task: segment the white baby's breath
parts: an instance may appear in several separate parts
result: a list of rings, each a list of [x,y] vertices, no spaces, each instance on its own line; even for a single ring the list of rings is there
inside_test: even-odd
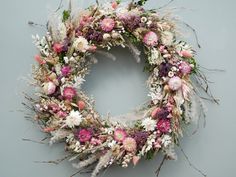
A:
[[[172,140],[171,142],[171,137],[168,135],[164,135],[161,140],[161,142],[164,147],[167,147],[171,144]]]

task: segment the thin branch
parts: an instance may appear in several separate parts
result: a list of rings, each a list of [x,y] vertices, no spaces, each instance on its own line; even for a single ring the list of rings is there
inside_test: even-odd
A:
[[[162,9],[168,6],[173,2],[174,2],[174,0],[170,0],[169,2],[158,8],[156,9],[158,10]]]
[[[161,169],[164,163],[167,159],[167,158],[168,157],[164,156],[160,164],[155,172],[157,177],[159,176]]]
[[[32,21],[28,21],[28,25],[33,26],[46,27],[45,25],[39,24]]]
[[[96,3],[98,7],[99,5],[99,0],[96,0]]]
[[[182,21],[184,25],[185,25],[193,31],[196,41],[198,47],[201,48],[201,46],[199,42],[198,36],[196,31],[192,26],[187,23],[183,21]]]
[[[212,69],[204,67],[200,65],[199,65],[201,68],[211,72],[225,72],[225,70],[223,69]]]
[[[68,155],[60,159],[47,161],[33,161],[36,163],[44,163],[53,164],[57,165],[71,156],[73,155],[71,154]]]
[[[26,141],[40,144],[47,144],[41,140],[42,141],[33,140],[26,138],[22,138],[23,141]]]
[[[192,163],[189,159],[188,157],[181,146],[179,144],[179,147],[184,156],[188,163],[190,167],[194,169],[196,171],[200,173],[203,177],[207,177],[208,176],[204,173],[193,164]]]
[[[62,4],[63,0],[60,0],[60,2],[58,8],[54,11],[56,12],[60,10],[63,6]]]

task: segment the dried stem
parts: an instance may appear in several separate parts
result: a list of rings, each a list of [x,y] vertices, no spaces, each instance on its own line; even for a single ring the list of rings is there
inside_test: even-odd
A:
[[[22,138],[23,141],[26,141],[40,144],[45,144],[47,143],[43,142],[45,140],[41,140],[39,141],[26,138]]]
[[[185,25],[193,31],[196,41],[198,47],[201,48],[201,45],[200,45],[198,37],[197,32],[192,26],[187,23],[183,21],[182,21],[184,25]]]
[[[44,163],[53,164],[57,165],[68,158],[72,156],[72,154],[68,154],[70,155],[67,155],[64,157],[60,159],[47,161],[33,161],[36,163]]]
[[[155,172],[157,177],[159,176],[161,169],[164,163],[167,159],[167,158],[168,157],[164,156],[160,164]]]
[[[170,0],[169,2],[158,8],[157,9],[157,10],[162,9],[168,6],[173,2],[174,2],[174,0]]]
[[[39,24],[32,21],[28,21],[28,25],[34,26],[45,27],[47,26],[40,24]]]
[[[89,167],[86,167],[82,169],[81,169],[70,176],[71,177],[73,177],[78,174],[83,173],[83,170],[85,170],[89,168],[91,166],[87,166]]]
[[[184,156],[188,163],[190,167],[194,169],[196,171],[200,173],[203,177],[207,177],[208,176],[204,173],[193,164],[192,163],[189,159],[188,157],[181,146],[179,144],[179,147]]]
[[[60,0],[60,2],[58,8],[54,11],[56,12],[60,10],[63,6],[62,5],[63,0]]]

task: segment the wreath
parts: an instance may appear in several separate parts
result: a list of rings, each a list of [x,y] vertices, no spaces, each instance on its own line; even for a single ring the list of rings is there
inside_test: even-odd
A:
[[[101,4],[97,3],[84,10],[77,11],[70,3],[69,10],[55,12],[48,21],[46,35],[41,38],[37,35],[33,36],[34,42],[40,53],[34,57],[38,64],[33,69],[34,85],[39,88],[34,99],[30,97],[35,113],[35,118],[44,132],[50,134],[50,145],[59,142],[65,142],[65,148],[69,155],[66,156],[76,169],[83,169],[94,166],[90,176],[94,177],[103,169],[107,168],[114,163],[126,168],[131,161],[135,166],[142,157],[149,159],[160,152],[164,157],[162,163],[168,159],[176,159],[175,146],[180,147],[180,141],[186,126],[197,120],[204,112],[202,98],[199,94],[198,88],[204,88],[210,99],[216,101],[208,91],[207,81],[195,59],[195,52],[190,45],[183,41],[176,25],[179,21],[166,13],[160,13],[162,8],[149,10],[144,9],[145,0],[128,3],[117,1]],[[146,64],[144,71],[149,73],[147,84],[149,91],[150,101],[141,106],[133,115],[136,119],[130,124],[125,124],[118,121],[113,121],[109,117],[102,117],[94,108],[94,100],[86,95],[81,86],[92,65],[97,62],[95,52],[114,58],[108,50],[115,46],[128,47],[135,58],[139,63],[141,51],[145,53],[145,60]],[[155,173],[159,174],[160,167]],[[190,28],[195,32],[193,28],[186,24]]]

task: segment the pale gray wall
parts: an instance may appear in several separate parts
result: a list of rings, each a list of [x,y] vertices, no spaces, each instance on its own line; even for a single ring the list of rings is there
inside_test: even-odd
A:
[[[24,119],[24,113],[16,111],[23,108],[19,103],[23,100],[20,94],[23,91],[31,92],[30,88],[22,80],[23,76],[27,76],[30,72],[30,69],[33,62],[33,57],[36,51],[31,42],[31,34],[37,33],[42,34],[45,32],[40,28],[32,28],[27,25],[27,20],[32,20],[39,23],[45,23],[49,12],[57,7],[59,0],[40,0],[36,1],[28,0],[1,0],[0,13],[0,95],[0,111],[1,115],[0,124],[0,177],[68,177],[75,171],[66,161],[57,166],[53,165],[33,163],[34,161],[51,160],[58,158],[63,152],[63,146],[57,146],[49,147],[46,145],[41,145],[22,141],[21,138],[41,139],[43,136],[34,125]],[[211,85],[213,93],[221,99],[221,106],[206,103],[209,109],[207,116],[207,127],[203,129],[193,136],[186,136],[182,143],[185,150],[193,163],[208,174],[208,177],[236,177],[235,167],[236,139],[235,141],[236,129],[235,104],[235,91],[236,81],[235,76],[236,72],[235,68],[236,62],[234,53],[236,49],[235,43],[236,39],[236,14],[235,10],[236,4],[236,0],[199,0],[195,1],[191,0],[176,0],[172,6],[179,7],[184,7],[188,9],[178,13],[185,21],[194,26],[199,34],[199,38],[202,45],[202,49],[198,50],[198,60],[200,64],[209,68],[222,68],[227,71],[224,73],[207,73],[210,79],[216,83]],[[118,58],[117,62],[112,62],[107,59],[101,59],[100,63],[96,66],[91,74],[85,87],[89,94],[93,94],[97,100],[97,107],[100,112],[104,114],[110,110],[114,115],[126,112],[130,110],[147,99],[146,95],[147,91],[144,84],[146,77],[141,71],[142,65],[137,65],[127,51],[113,50]],[[119,167],[114,167],[105,172],[104,177],[112,176],[115,177],[128,176],[145,177],[154,177],[153,172],[159,161],[159,157],[149,162],[143,161],[134,168],[123,169]],[[182,154],[178,150],[178,162],[171,161],[166,163],[161,172],[161,177],[198,177],[200,175],[190,168],[184,159]],[[146,6],[153,7],[161,6],[168,0],[151,0]],[[190,36],[190,41],[194,42],[194,38]],[[87,0],[89,4],[95,0]]]

